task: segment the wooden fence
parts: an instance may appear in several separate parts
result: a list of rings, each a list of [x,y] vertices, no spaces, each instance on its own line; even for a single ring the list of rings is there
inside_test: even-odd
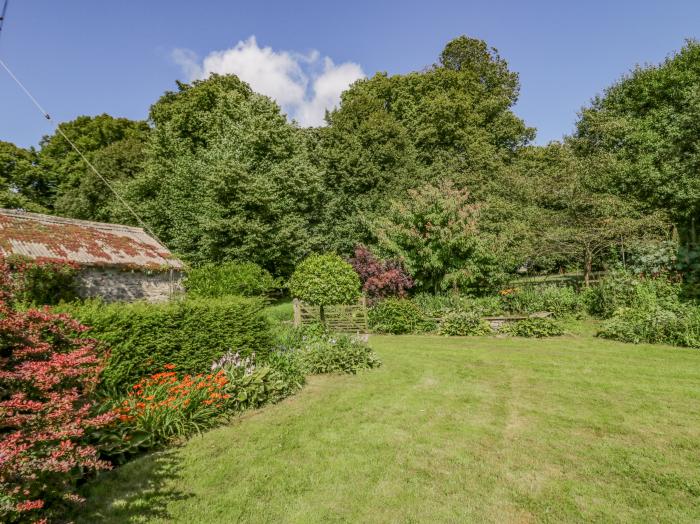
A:
[[[368,333],[368,325],[367,306],[365,297],[362,297],[357,304],[349,305],[336,305],[324,307],[324,314],[326,322],[330,329],[336,332],[347,333]],[[313,323],[320,322],[320,307],[309,305],[295,298],[293,302],[294,312],[294,326],[297,327]]]
[[[584,275],[581,273],[571,273],[567,274],[559,274],[531,277],[521,277],[511,281],[508,285],[510,287],[521,287],[546,285],[565,286],[580,288],[584,286]],[[607,273],[604,270],[599,272],[592,272],[588,283],[592,286],[596,285]]]

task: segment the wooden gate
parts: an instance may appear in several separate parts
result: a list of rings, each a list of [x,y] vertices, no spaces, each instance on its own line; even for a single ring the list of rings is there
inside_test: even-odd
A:
[[[324,311],[326,323],[332,331],[344,333],[368,333],[367,307],[365,297],[361,297],[357,304],[349,305],[341,305],[325,306]],[[320,322],[320,307],[309,305],[295,298],[293,302],[294,310],[294,326],[297,327],[314,323]]]

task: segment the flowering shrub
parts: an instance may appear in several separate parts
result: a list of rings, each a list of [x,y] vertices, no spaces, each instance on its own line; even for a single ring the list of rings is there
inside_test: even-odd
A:
[[[302,385],[304,375],[300,372],[289,374],[286,369],[278,369],[273,365],[256,363],[256,358],[254,353],[246,358],[237,353],[229,351],[211,366],[213,370],[220,369],[225,372],[228,380],[228,390],[231,395],[231,402],[233,410],[240,410],[259,407],[266,404],[276,402],[290,395]],[[273,363],[280,363],[280,359],[274,359]]]
[[[205,429],[214,423],[214,419],[222,413],[227,402],[231,397],[226,390],[228,380],[222,369],[215,373],[178,376],[173,365],[165,365],[165,371],[154,374],[139,381],[125,397],[117,402],[118,424],[109,432],[105,432],[102,448],[108,451],[110,455],[126,454],[154,447]]]
[[[14,290],[9,267],[0,261],[0,520],[14,522],[40,519],[40,513],[48,517],[62,505],[80,500],[72,491],[76,481],[90,471],[109,468],[109,464],[99,459],[97,450],[86,442],[91,432],[110,423],[115,415],[111,413],[94,416],[90,396],[98,382],[102,364],[92,340],[78,337],[86,328],[66,315],[54,314],[46,310],[17,311],[13,306]]]
[[[394,259],[382,260],[378,258],[365,246],[360,245],[355,248],[354,257],[348,260],[360,277],[363,292],[372,300],[390,297],[405,297],[409,288],[413,287],[413,281],[404,269],[400,260]]]

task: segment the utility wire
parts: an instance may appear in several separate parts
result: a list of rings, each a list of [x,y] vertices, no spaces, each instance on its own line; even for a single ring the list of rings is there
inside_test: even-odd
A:
[[[94,166],[82,152],[66,134],[58,124],[56,124],[50,115],[17,77],[0,57],[0,65],[28,97],[46,120],[57,126],[56,130],[78,154],[92,171],[108,188],[117,198],[124,207],[134,216],[141,227],[160,243],[163,244],[157,236],[136,212],[116,190],[110,183]],[[0,18],[0,31],[1,31],[6,17],[6,13],[9,0],[5,0],[4,6]]]
[[[1,33],[4,22],[4,21],[6,17],[7,8],[9,3],[9,0],[5,0],[3,8],[1,13],[0,14],[0,33]]]

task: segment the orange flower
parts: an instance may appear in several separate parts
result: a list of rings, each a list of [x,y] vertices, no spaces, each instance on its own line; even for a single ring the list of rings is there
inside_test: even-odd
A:
[[[164,368],[168,370],[172,370],[176,368],[176,366],[174,364],[170,363],[165,365],[164,364]]]

